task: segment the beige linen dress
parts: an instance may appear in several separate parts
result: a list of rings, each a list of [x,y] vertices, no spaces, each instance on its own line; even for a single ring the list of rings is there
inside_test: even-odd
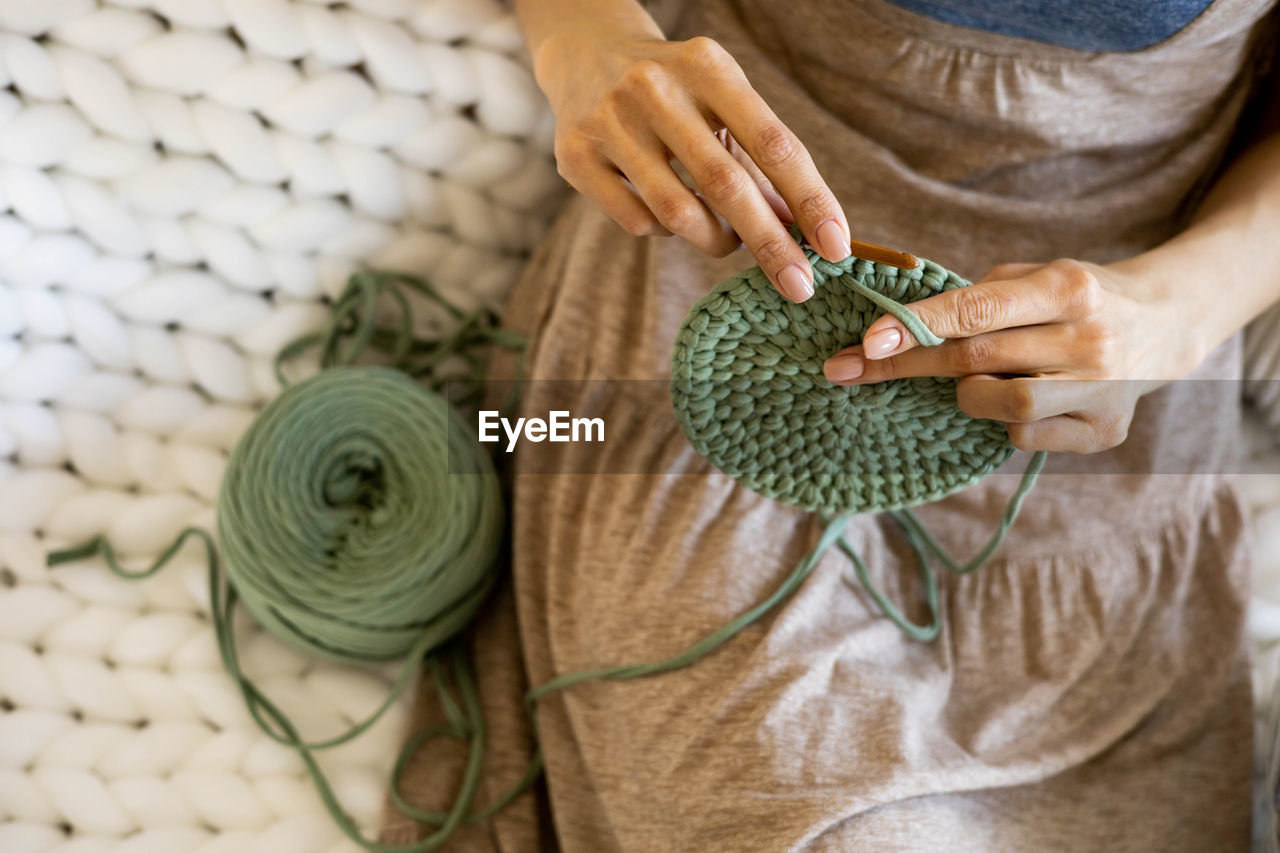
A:
[[[462,830],[446,850],[563,851],[1237,851],[1248,847],[1252,732],[1247,652],[1242,640],[1249,570],[1243,517],[1231,480],[1239,387],[1233,382],[1178,382],[1142,398],[1126,444],[1098,456],[1054,455],[1002,549],[976,574],[941,577],[942,634],[929,645],[907,639],[860,590],[846,558],[832,550],[793,597],[715,653],[687,669],[637,681],[584,684],[542,701],[537,715],[546,762],[545,783],[488,823]],[[708,0],[687,4],[671,38],[711,35],[736,57],[760,93],[806,145],[846,211],[856,237],[914,252],[974,279],[995,263],[1072,257],[1104,263],[1140,252],[1176,234],[1224,153],[1250,90],[1273,0],[1217,0],[1172,39],[1131,54],[1094,54],[945,25],[878,0]],[[625,435],[600,470],[668,473],[531,474],[514,459],[513,570],[470,634],[491,730],[481,801],[493,800],[523,772],[532,744],[519,704],[524,689],[565,671],[669,656],[768,596],[814,543],[821,525],[816,517],[758,496],[708,466],[684,440],[669,407],[629,397],[650,384],[614,381],[606,421]],[[533,335],[529,366],[533,378],[664,380],[677,328],[689,306],[714,283],[754,262],[744,251],[715,261],[676,239],[630,237],[583,197],[572,197],[509,300],[507,324]],[[947,550],[965,557],[985,542],[1018,478],[1000,472],[918,513]],[[892,523],[863,515],[848,526],[876,581],[894,601],[918,602],[917,570]],[[416,756],[403,789],[412,803],[439,809],[453,798],[463,753],[443,743]],[[1192,378],[1237,378],[1239,339],[1218,348]],[[405,842],[428,832],[389,809],[383,840]],[[414,727],[438,717],[430,679],[421,687]],[[574,468],[580,445],[540,446]]]

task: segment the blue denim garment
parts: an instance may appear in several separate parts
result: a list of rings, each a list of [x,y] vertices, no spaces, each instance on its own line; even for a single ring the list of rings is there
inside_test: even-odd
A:
[[[1083,50],[1122,52],[1140,50],[1154,45],[1177,33],[1207,8],[1211,0],[1049,0],[888,0],[896,6],[951,24]]]

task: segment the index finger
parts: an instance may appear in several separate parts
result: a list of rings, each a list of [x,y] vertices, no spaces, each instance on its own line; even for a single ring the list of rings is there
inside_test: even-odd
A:
[[[985,281],[941,293],[907,305],[930,331],[943,339],[973,336],[1002,329],[1053,322],[1065,318],[1070,307],[1065,288],[1061,286],[1059,277],[1046,274],[1042,267],[1021,278]],[[889,313],[872,322],[863,338],[864,353],[868,359],[884,358],[901,353],[919,344],[902,322]]]
[[[705,121],[687,121],[666,114],[654,117],[654,128],[665,145],[685,167],[699,188],[702,198],[727,221],[758,262],[761,269],[781,294],[794,302],[804,302],[813,295],[813,271],[807,257],[765,198],[760,187],[738,160],[728,152]],[[670,220],[659,216],[659,221],[671,228]]]
[[[806,239],[822,257],[835,263],[850,255],[850,232],[846,216],[799,138],[782,122],[739,70],[736,74],[710,78],[704,98],[706,103],[785,201]]]

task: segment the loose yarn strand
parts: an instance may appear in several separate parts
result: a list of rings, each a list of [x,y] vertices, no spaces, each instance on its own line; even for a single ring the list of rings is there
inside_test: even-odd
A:
[[[106,537],[99,536],[82,545],[50,553],[47,564],[51,567],[100,555],[111,572],[122,579],[139,580],[155,574],[173,558],[189,538],[197,537],[205,547],[209,569],[209,592],[211,619],[220,656],[226,670],[242,693],[249,711],[264,734],[283,745],[314,750],[325,749],[348,742],[375,724],[403,693],[412,677],[416,662],[426,651],[415,646],[394,682],[388,698],[364,719],[340,735],[320,741],[299,741],[272,728],[262,714],[262,708],[270,705],[272,718],[278,718],[280,712],[241,670],[232,627],[232,614],[238,597],[234,587],[225,583],[216,546],[211,535],[201,527],[189,527],[181,531],[172,544],[148,567],[136,571],[123,567]]]
[[[939,596],[937,580],[922,550],[921,544],[913,531],[903,528],[916,555],[920,576],[924,585],[925,603],[931,617],[926,624],[918,624],[913,622],[877,588],[871,579],[867,568],[859,553],[854,549],[843,535],[839,538],[838,546],[851,561],[860,583],[886,617],[892,621],[907,635],[920,642],[929,642],[936,638],[940,630]],[[850,585],[846,577],[842,577],[846,585]]]
[[[618,680],[642,677],[684,667],[715,650],[791,595],[813,570],[828,547],[840,537],[848,518],[840,517],[827,522],[818,542],[783,582],[768,598],[736,617],[726,625],[707,635],[680,653],[659,661],[638,664],[620,665],[564,674],[529,690],[526,696],[526,707],[530,709],[535,701],[545,695],[586,681],[599,680]]]
[[[842,534],[838,542],[839,547],[850,559],[860,582],[884,614],[912,638],[924,642],[932,641],[940,632],[939,595],[937,581],[930,564],[930,554],[937,558],[954,574],[967,574],[985,565],[1001,544],[1018,516],[1023,502],[1034,486],[1046,458],[1044,450],[1033,454],[1015,491],[1006,505],[999,526],[982,549],[963,565],[946,553],[910,509],[894,510],[889,514],[900,526],[913,552],[924,586],[925,602],[930,615],[930,621],[922,625],[912,622],[879,590],[870,577],[864,561]]]
[[[284,364],[311,349],[320,346],[320,368],[354,364],[366,351],[373,350],[392,357],[392,367],[416,378],[426,377],[429,388],[439,392],[452,385],[465,387],[464,395],[450,397],[450,402],[461,405],[475,398],[486,380],[485,364],[476,351],[492,345],[521,352],[516,374],[523,378],[526,355],[526,340],[520,334],[501,328],[496,314],[485,306],[465,313],[436,290],[426,279],[407,273],[382,271],[362,271],[353,273],[332,308],[330,319],[323,330],[300,336],[281,349],[274,360],[274,374],[283,388],[291,384],[284,374]],[[454,326],[450,333],[437,338],[415,335],[412,308],[401,287],[406,287],[445,310]],[[392,331],[377,325],[377,301],[384,293],[398,302],[399,329]],[[470,368],[465,374],[436,374],[441,364],[451,357],[461,358]],[[353,339],[343,348],[342,340],[347,337]],[[519,379],[513,381],[513,390],[521,384]]]
[[[897,301],[867,286],[854,278],[848,278],[847,283],[850,287],[899,320],[916,339],[921,346],[937,346],[945,340],[928,328],[915,312]]]
[[[943,550],[910,509],[897,510],[892,513],[906,529],[910,530],[950,571],[956,574],[966,574],[981,568],[1000,545],[1016,520],[1025,499],[1032,489],[1047,459],[1046,451],[1036,451],[1031,457],[1024,471],[1019,485],[1006,507],[997,529],[984,548],[967,563],[962,565]]]

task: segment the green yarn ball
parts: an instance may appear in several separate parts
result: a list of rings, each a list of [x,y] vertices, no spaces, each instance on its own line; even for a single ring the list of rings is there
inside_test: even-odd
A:
[[[814,511],[843,514],[891,510],[929,502],[968,486],[1003,464],[1014,451],[1002,423],[967,416],[956,405],[954,378],[908,378],[864,385],[835,386],[823,376],[823,362],[843,348],[860,342],[869,325],[887,311],[859,290],[859,285],[900,305],[971,283],[927,259],[911,270],[852,257],[832,264],[805,246],[815,278],[815,295],[800,305],[781,298],[758,265],[721,282],[691,308],[678,333],[671,369],[670,391],[678,422],[695,449],[726,474],[766,497]]]
[[[337,660],[384,660],[403,656],[429,632],[428,649],[436,647],[469,622],[495,578],[495,559],[502,539],[504,512],[499,482],[490,459],[446,400],[399,371],[380,367],[333,367],[288,388],[269,404],[241,437],[229,459],[218,500],[217,528],[230,582],[254,615],[269,631],[303,650]]]

